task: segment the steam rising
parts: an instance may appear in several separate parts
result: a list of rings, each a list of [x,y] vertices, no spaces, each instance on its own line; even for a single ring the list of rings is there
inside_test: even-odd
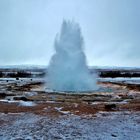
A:
[[[96,75],[90,75],[88,68],[86,64],[86,59],[85,55],[83,51],[83,37],[82,37],[80,28],[78,24],[72,21],[63,21],[60,34],[56,36],[54,47],[56,52],[55,53],[52,57],[48,68],[48,78],[47,76],[48,87],[51,89],[59,91],[88,91],[95,90],[97,89],[96,80]]]

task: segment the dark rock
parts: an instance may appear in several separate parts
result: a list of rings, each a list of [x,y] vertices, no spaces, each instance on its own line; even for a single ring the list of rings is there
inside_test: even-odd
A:
[[[14,94],[10,93],[0,93],[0,98],[5,98],[7,96],[14,96]]]
[[[6,93],[0,93],[0,98],[5,98],[7,96]]]
[[[26,101],[34,101],[32,99],[28,99],[27,97],[20,96],[22,97],[17,96],[12,98],[15,100],[19,100]]]
[[[17,78],[16,76],[16,80],[19,80],[18,76]]]
[[[117,135],[113,134],[110,135],[113,137],[117,137]]]
[[[116,104],[106,104],[105,107],[106,110],[111,110],[116,108],[117,107]]]

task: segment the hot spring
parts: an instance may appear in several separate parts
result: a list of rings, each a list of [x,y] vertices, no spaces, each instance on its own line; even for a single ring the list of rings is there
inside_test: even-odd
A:
[[[63,21],[60,33],[56,35],[56,38],[54,43],[55,53],[52,57],[49,64],[47,72],[47,87],[52,90],[59,91],[74,92],[78,91],[80,92],[97,90],[98,89],[97,82],[97,77],[96,73],[91,75],[87,66],[86,61],[86,57],[84,53],[84,42],[79,24],[78,24],[73,21]]]

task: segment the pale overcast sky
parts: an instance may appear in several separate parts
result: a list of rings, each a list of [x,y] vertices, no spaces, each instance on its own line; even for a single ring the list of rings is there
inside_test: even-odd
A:
[[[80,24],[85,43],[85,51],[87,58],[88,65],[103,66],[136,66],[140,67],[140,0],[0,0],[0,65],[23,64],[30,64],[47,65],[51,57],[54,52],[53,43],[56,33],[59,32],[61,24],[64,19],[73,19]]]

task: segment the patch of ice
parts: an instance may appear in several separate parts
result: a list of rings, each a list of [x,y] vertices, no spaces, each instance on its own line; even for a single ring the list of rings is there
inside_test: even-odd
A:
[[[19,101],[19,106],[34,106],[37,105],[33,102],[29,101]]]
[[[12,100],[1,99],[0,102],[9,103],[18,103],[20,107],[21,106],[34,106],[37,105],[33,102],[29,101],[24,101],[18,100],[20,101],[16,100],[18,101]]]
[[[70,114],[70,111],[60,111],[60,113],[65,114],[65,115]]]
[[[55,107],[55,108],[59,113],[61,111],[63,107]]]
[[[25,92],[24,95],[27,96],[34,96],[38,94],[37,92]]]
[[[46,103],[56,103],[56,101],[46,101]],[[57,103],[58,103],[58,102],[57,101]]]
[[[5,99],[1,99],[0,102],[9,103],[18,103],[20,101],[9,100]]]

